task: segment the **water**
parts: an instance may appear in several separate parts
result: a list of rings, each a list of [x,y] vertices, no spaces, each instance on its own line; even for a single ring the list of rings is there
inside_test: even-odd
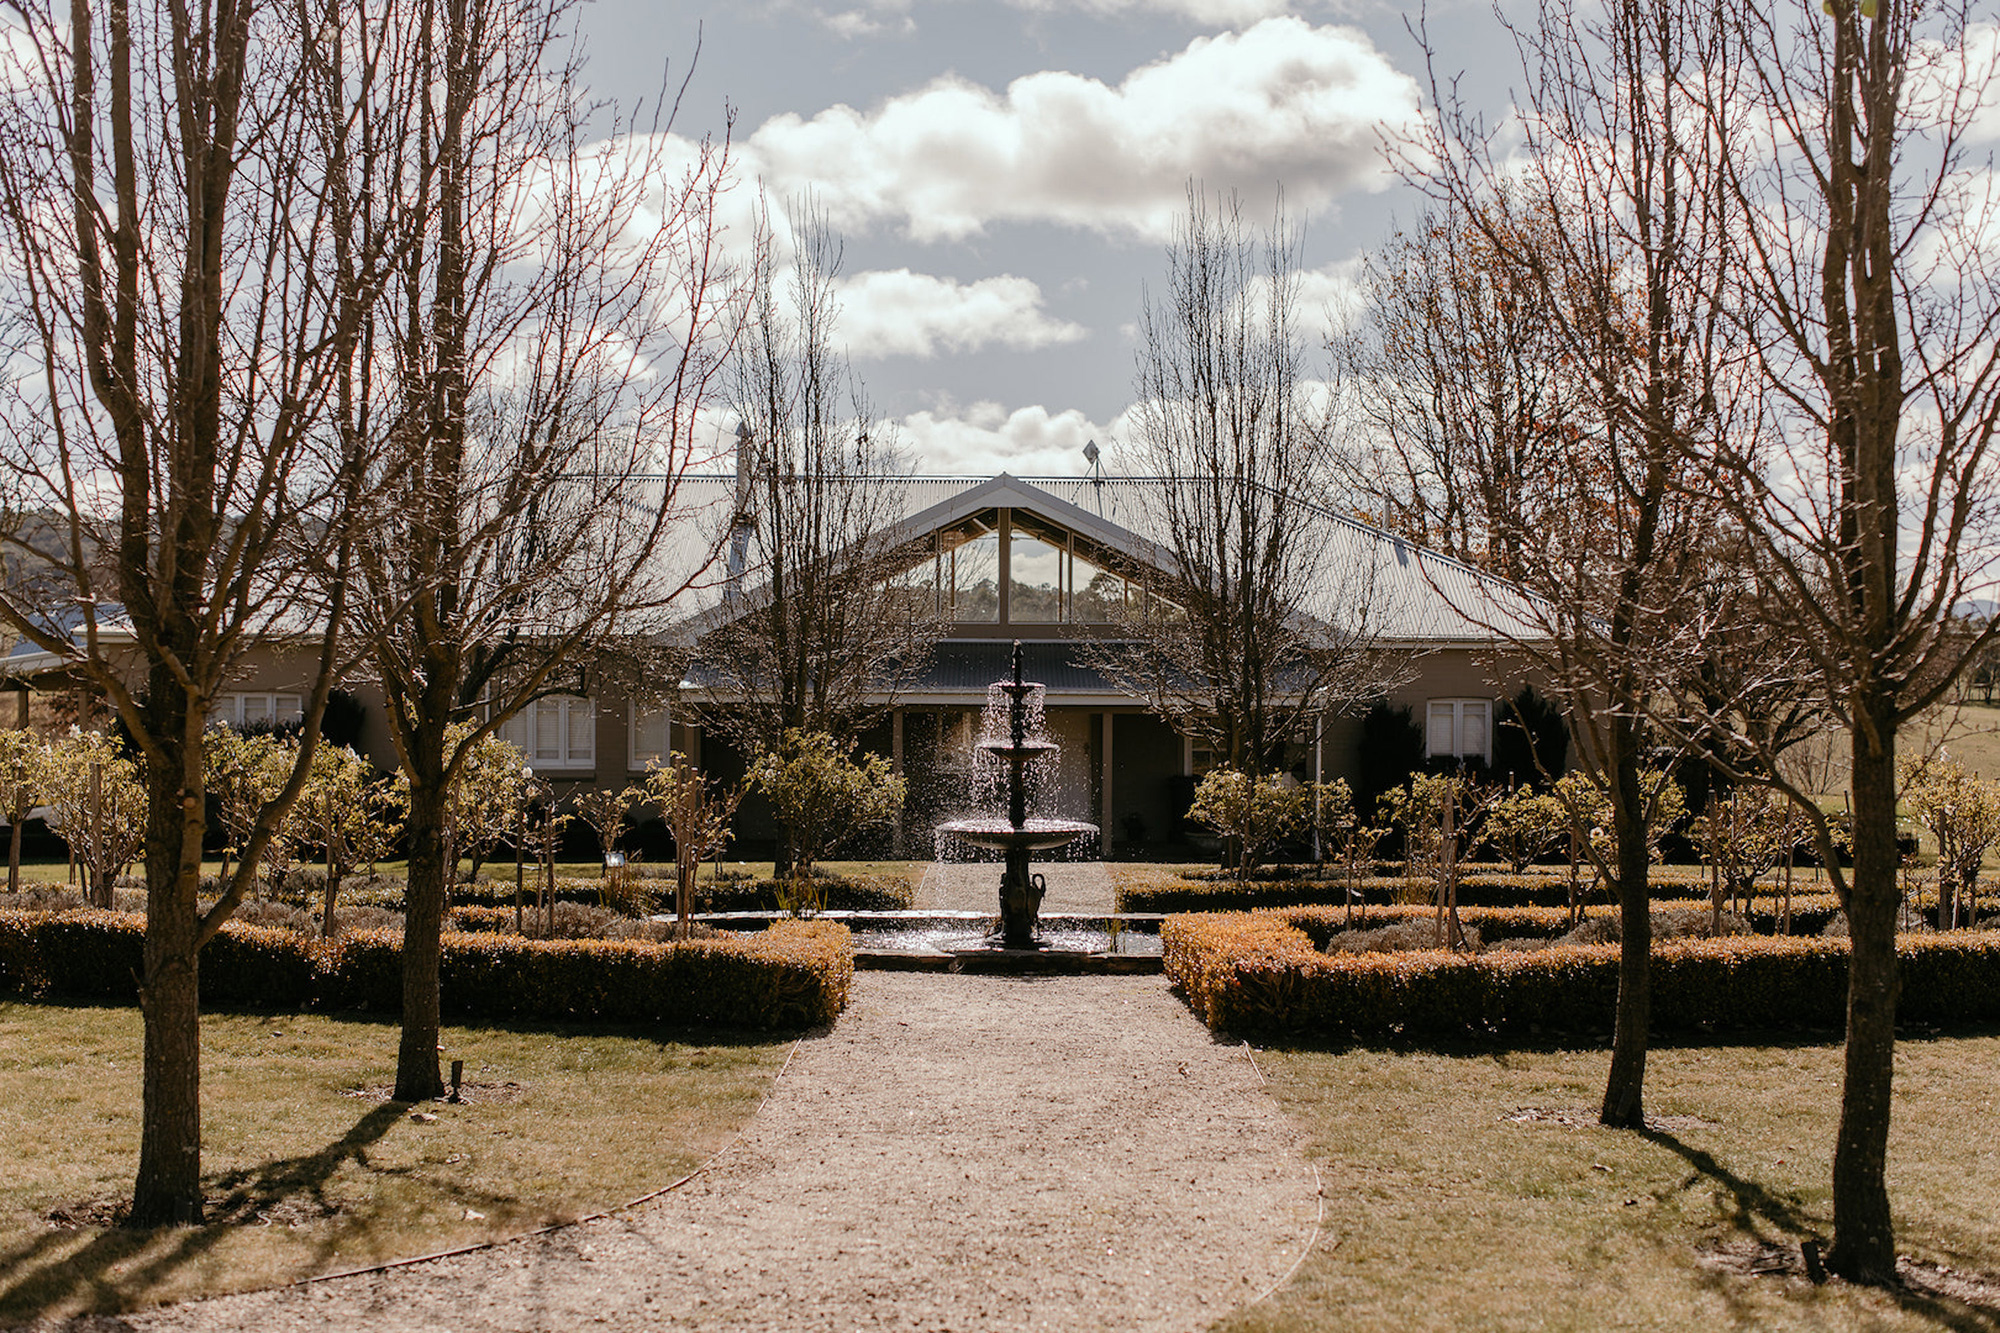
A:
[[[949,952],[989,947],[990,931],[968,930],[962,925],[914,925],[906,927],[867,927],[852,930],[857,952]],[[1045,921],[1038,936],[1047,951],[1141,957],[1159,957],[1162,950],[1158,930],[1148,931],[1128,927],[1113,931],[1101,927],[1061,925],[1052,926]]]

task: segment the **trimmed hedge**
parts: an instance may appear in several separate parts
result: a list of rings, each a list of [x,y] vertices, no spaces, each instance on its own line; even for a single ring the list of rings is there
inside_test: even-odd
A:
[[[1459,914],[1462,923],[1477,928],[1487,945],[1502,939],[1555,939],[1569,930],[1567,908],[1539,907],[1461,907]],[[1348,913],[1340,906],[1306,906],[1273,910],[1277,916],[1305,932],[1316,948],[1324,949],[1333,934],[1345,928]],[[1791,936],[1818,936],[1839,912],[1838,902],[1832,894],[1805,895],[1794,893]],[[1352,918],[1356,929],[1371,929],[1413,919],[1431,919],[1436,909],[1425,904],[1356,905]],[[1761,897],[1746,919],[1760,935],[1776,935],[1778,923],[1777,912]],[[1691,907],[1707,910],[1708,899],[1655,899],[1654,910]],[[1583,909],[1586,918],[1613,916],[1617,908],[1595,903]]]
[[[1119,888],[1115,906],[1119,912],[1170,913],[1234,911],[1314,906],[1337,907],[1344,905],[1348,882],[1338,878],[1290,878],[1247,882],[1188,880],[1161,886]],[[1566,882],[1543,875],[1518,875],[1479,872],[1466,875],[1459,884],[1459,904],[1464,908],[1563,909],[1568,901]],[[1794,886],[1794,933],[1815,933],[1830,920],[1835,903],[1831,890],[1810,891]],[[1680,876],[1652,883],[1653,900],[1661,906],[1708,902],[1707,887]],[[1360,890],[1370,908],[1418,906],[1394,902],[1409,883],[1400,877],[1371,876],[1361,879]],[[1775,929],[1775,896],[1767,885],[1760,887],[1751,918],[1759,930]],[[1586,909],[1606,907],[1606,893],[1600,888],[1586,894]],[[1428,895],[1431,882],[1419,881],[1419,888]],[[1825,914],[1809,918],[1808,912],[1823,908]]]
[[[905,878],[889,876],[856,876],[816,879],[829,910],[879,911],[908,909],[913,903],[914,887]],[[696,886],[694,910],[701,912],[780,911],[778,882],[768,878],[721,882],[699,881]],[[452,885],[450,896],[451,905],[512,909],[515,894],[511,879]],[[602,882],[596,878],[560,877],[556,882],[556,899],[594,905],[602,902]],[[671,911],[677,886],[672,878],[646,877],[639,881],[662,911]],[[523,892],[529,905],[535,901],[535,884],[532,878]]]
[[[712,1023],[760,1029],[804,1027],[832,1021],[846,1005],[853,974],[853,942],[845,926],[823,922],[781,922],[762,932],[677,942],[534,940],[491,932],[446,934],[442,940],[441,985],[444,1013],[453,1018]],[[204,1005],[399,1011],[401,1004],[401,935],[393,931],[360,931],[329,941],[230,922],[201,953],[200,990]],[[143,955],[143,915],[93,911],[60,914],[0,911],[0,992],[72,995],[133,1004]]]
[[[1330,955],[1319,952],[1306,932],[1279,913],[1175,915],[1162,925],[1165,968],[1192,1008],[1212,1029],[1307,1038],[1519,1032],[1535,1027],[1577,1031],[1609,1029],[1616,1002],[1618,955],[1616,946],[1560,947],[1538,952],[1459,955],[1441,951]],[[1844,1024],[1848,947],[1845,939],[1738,937],[1670,941],[1654,949],[1651,1018],[1657,1030]],[[1900,937],[1902,988],[1899,1017],[1907,1021],[1939,1023],[2000,1019],[2000,931]]]

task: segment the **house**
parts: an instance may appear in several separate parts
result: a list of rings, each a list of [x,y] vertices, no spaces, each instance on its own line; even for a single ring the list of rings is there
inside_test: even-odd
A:
[[[928,827],[965,810],[973,745],[990,684],[1005,676],[1013,642],[1022,643],[1027,677],[1046,684],[1046,726],[1062,747],[1050,805],[1100,825],[1106,853],[1171,836],[1210,757],[1091,666],[1081,646],[1113,619],[1108,600],[1125,595],[1117,572],[1160,566],[1165,557],[1152,497],[1161,483],[1141,478],[1020,478],[1003,474],[989,478],[909,477],[886,482],[895,548],[908,554],[907,577],[939,599],[945,628],[923,671],[862,743],[889,757],[912,785],[900,841],[905,855],[929,855]],[[1312,508],[1313,540],[1327,567],[1364,593],[1371,641],[1403,663],[1385,693],[1389,705],[1410,707],[1431,755],[1491,760],[1496,709],[1530,674],[1511,642],[1537,635],[1533,605],[1518,589],[1331,510]],[[698,640],[684,678],[615,685],[616,673],[581,673],[590,693],[550,693],[505,725],[501,733],[527,753],[538,774],[564,787],[624,784],[677,749],[726,779],[742,774],[745,757],[703,727],[692,701],[727,707],[727,696],[704,670]],[[214,703],[215,719],[241,727],[298,716],[312,662],[271,643],[251,653],[237,686]],[[691,507],[685,545],[664,558],[686,562],[694,551],[726,551],[728,524],[742,521],[738,478],[700,475],[683,480],[679,499]],[[1304,776],[1355,778],[1362,720],[1357,715],[1330,718],[1296,764]],[[683,626],[715,625],[758,579],[756,569],[722,568],[687,600]],[[358,746],[386,768],[396,761],[374,686],[357,679],[349,687],[364,705]],[[17,682],[58,665],[47,654],[17,653],[8,666]],[[738,834],[754,845],[761,830],[753,803]]]

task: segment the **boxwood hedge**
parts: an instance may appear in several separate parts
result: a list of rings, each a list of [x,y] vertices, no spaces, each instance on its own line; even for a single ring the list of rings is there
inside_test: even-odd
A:
[[[762,932],[676,942],[535,940],[490,931],[446,934],[442,941],[441,986],[444,1013],[453,1018],[712,1023],[760,1029],[794,1028],[829,1022],[845,1007],[854,969],[851,936],[843,925],[821,922],[781,922]],[[363,930],[326,942],[292,932],[231,922],[201,951],[199,981],[204,1005],[282,1009],[356,1009],[397,1013],[401,1002],[400,932]],[[73,996],[134,1003],[143,955],[143,916],[97,911],[55,913],[0,910],[0,992]]]
[[[1324,954],[1286,913],[1260,912],[1172,916],[1162,926],[1165,968],[1195,1012],[1217,1031],[1253,1032],[1306,1039],[1519,1032],[1535,1027],[1577,1031],[1609,1029],[1616,997],[1618,953],[1616,946],[1559,947],[1537,952]],[[1842,1025],[1845,1014],[1848,947],[1845,939],[1742,936],[1669,941],[1653,954],[1652,1017],[1659,1030]],[[1902,982],[1899,1018],[1928,1024],[2000,1019],[2000,931],[1903,936],[1898,943]]]

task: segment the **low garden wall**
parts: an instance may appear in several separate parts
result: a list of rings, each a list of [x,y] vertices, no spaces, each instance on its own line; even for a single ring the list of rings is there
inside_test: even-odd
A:
[[[845,1008],[853,974],[852,936],[837,923],[781,922],[762,932],[676,942],[529,939],[488,931],[444,935],[440,968],[443,1012],[452,1019],[699,1023],[761,1029],[797,1028],[830,1022]],[[230,923],[201,951],[200,992],[205,1007],[401,1011],[401,934],[393,931],[357,931],[327,942],[289,931]],[[61,995],[135,1004],[143,953],[144,918],[138,914],[91,911],[59,913],[0,911],[0,993]]]
[[[1474,956],[1441,951],[1323,954],[1291,912],[1172,915],[1161,927],[1165,970],[1197,1015],[1214,1030],[1311,1039],[1608,1029],[1617,991],[1617,946],[1563,946],[1532,952],[1496,951]],[[1848,947],[1845,939],[1738,936],[1668,941],[1652,953],[1652,1023],[1657,1030],[1842,1026],[1845,1014]],[[1905,935],[1898,940],[1902,983],[1898,1017],[1910,1022],[1955,1023],[2000,1019],[2000,930],[1938,935]]]

